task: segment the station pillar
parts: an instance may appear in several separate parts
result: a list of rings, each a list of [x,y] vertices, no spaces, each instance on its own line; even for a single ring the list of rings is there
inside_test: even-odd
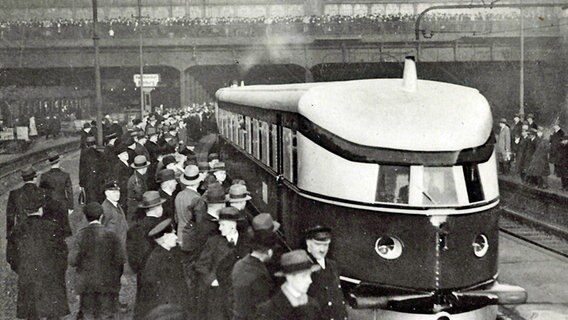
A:
[[[568,6],[564,6],[562,9],[562,15],[559,22],[561,39],[561,53],[559,59],[562,59],[558,62],[562,65],[563,70],[562,71],[561,84],[560,88],[564,91],[564,99],[562,103],[563,117],[560,124],[565,131],[568,127],[568,24]]]
[[[182,69],[180,72],[179,87],[180,85],[180,108],[184,108],[190,105],[189,96],[188,92],[189,92],[188,84],[187,73],[185,69]]]
[[[200,84],[198,80],[196,79],[188,73],[186,73],[185,86],[188,90],[186,93],[188,97],[187,100],[189,105],[193,103],[202,104],[208,102],[214,102],[214,92],[210,92]]]

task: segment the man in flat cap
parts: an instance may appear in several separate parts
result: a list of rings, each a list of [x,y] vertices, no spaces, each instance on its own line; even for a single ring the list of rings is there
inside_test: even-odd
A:
[[[267,320],[278,320],[299,319],[303,320],[320,319],[321,311],[319,304],[316,300],[308,296],[307,292],[312,282],[311,278],[312,273],[320,269],[319,265],[315,264],[304,250],[299,249],[283,254],[280,260],[281,270],[274,275],[287,278],[279,290],[267,301],[259,305],[254,319]]]
[[[252,252],[235,263],[231,276],[232,282],[232,305],[231,320],[252,320],[256,310],[256,306],[268,300],[275,290],[275,284],[265,264],[273,257],[273,249],[276,244],[276,237],[275,233],[280,227],[279,223],[274,221],[269,213],[260,213],[252,219],[252,237],[251,246]]]
[[[168,218],[162,221],[148,232],[148,237],[151,238],[155,245],[148,258],[140,277],[140,292],[139,297],[136,302],[135,315],[135,319],[140,319],[156,307],[163,305],[178,305],[187,313],[188,300],[189,294],[187,284],[183,281],[184,274],[179,252],[177,247],[177,237],[175,231],[172,226],[172,220]]]
[[[25,319],[38,319],[43,318],[56,319],[69,314],[65,277],[67,266],[67,257],[68,251],[62,230],[54,221],[42,217],[47,198],[41,189],[33,188],[28,191],[26,201],[22,203],[22,209],[27,216],[25,220],[17,222],[8,239],[6,258],[12,269],[18,274],[17,317]]]
[[[80,311],[86,319],[111,319],[118,311],[120,284],[120,280],[126,260],[124,249],[119,238],[115,232],[103,226],[101,222],[104,218],[102,205],[92,202],[85,206],[83,212],[89,224],[78,232],[69,255],[69,263],[72,267],[76,267],[77,273],[76,291],[80,296]]]
[[[339,278],[339,271],[335,261],[327,257],[332,237],[331,229],[327,227],[317,225],[306,230],[305,234],[307,251],[310,256],[322,269],[312,274],[312,283],[308,291],[308,295],[315,298],[318,302],[321,308],[321,319],[347,319],[347,314],[345,302]]]
[[[6,220],[7,218],[6,227],[7,231],[6,233],[7,239],[16,225],[24,221],[27,217],[27,216],[23,209],[25,204],[28,200],[30,194],[33,194],[40,189],[36,184],[37,180],[37,175],[35,170],[31,167],[28,167],[21,171],[21,176],[24,183],[20,188],[10,191],[8,198],[6,209]]]
[[[126,242],[128,226],[125,213],[119,203],[121,196],[121,192],[120,188],[115,180],[109,180],[104,186],[105,199],[101,205],[103,209],[102,225],[108,229],[116,233],[121,242],[122,247],[126,250]]]

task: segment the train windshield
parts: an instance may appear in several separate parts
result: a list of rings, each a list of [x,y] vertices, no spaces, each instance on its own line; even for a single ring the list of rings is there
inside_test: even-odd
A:
[[[495,196],[493,191],[484,192],[482,180],[489,182],[494,174],[491,168],[485,168],[476,164],[469,164],[461,166],[446,166],[442,167],[420,166],[404,166],[380,165],[377,185],[376,202],[396,203],[420,206],[452,206],[465,205],[485,200]]]

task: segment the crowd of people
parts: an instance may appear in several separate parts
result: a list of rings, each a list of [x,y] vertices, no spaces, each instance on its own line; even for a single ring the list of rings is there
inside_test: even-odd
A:
[[[558,123],[553,124],[552,128],[548,129],[536,123],[534,114],[528,114],[525,121],[521,120],[521,114],[516,114],[511,125],[507,124],[507,119],[502,118],[499,123],[500,128],[497,134],[496,152],[498,160],[500,173],[507,175],[514,172],[519,175],[523,183],[543,189],[549,188],[548,178],[552,173],[560,178],[562,190],[568,191],[568,137]]]
[[[67,267],[74,268],[77,275],[73,285],[80,298],[79,319],[112,319],[119,313],[133,308],[134,319],[346,319],[347,315],[336,263],[326,257],[332,237],[332,229],[319,225],[312,225],[305,232],[305,249],[284,250],[278,223],[269,213],[252,214],[246,203],[252,199],[244,180],[235,178],[229,183],[224,161],[220,161],[214,142],[216,138],[211,109],[205,104],[186,112],[154,113],[132,122],[133,130],[127,130],[107,116],[103,127],[105,146],[96,146],[94,125],[86,124],[82,132],[79,169],[80,203],[86,226],[73,231],[68,218],[74,211],[73,191],[69,174],[60,168],[60,154],[49,154],[50,170],[38,177],[33,167],[21,172],[24,185],[10,193],[7,210],[7,261],[18,276],[17,317],[27,319],[56,319],[69,314],[65,277]],[[130,306],[120,300],[121,278],[130,271],[136,274],[136,303]],[[214,147],[201,149],[203,143],[211,143]],[[70,236],[70,246],[64,241]]]
[[[343,34],[347,35],[360,34],[394,34],[414,32],[415,24],[418,14],[397,14],[337,15],[237,17],[176,17],[158,18],[144,17],[140,22],[145,37],[173,37],[177,38],[208,37],[259,36],[291,33],[309,35]],[[92,19],[61,19],[0,21],[0,40],[14,40],[44,38],[65,39],[92,38]],[[468,31],[487,32],[509,31],[518,29],[519,21],[518,13],[512,11],[508,13],[459,13],[435,12],[425,15],[422,21],[433,29],[449,32],[464,32]],[[136,17],[103,18],[99,23],[99,36],[105,38],[129,38],[136,37],[140,26]],[[524,23],[526,28],[549,26],[556,20],[553,16],[544,16],[531,12]]]

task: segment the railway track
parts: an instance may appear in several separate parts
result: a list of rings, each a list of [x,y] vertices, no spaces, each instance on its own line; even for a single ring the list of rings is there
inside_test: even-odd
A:
[[[499,220],[499,227],[501,231],[545,249],[565,257],[568,257],[568,238],[560,235],[548,225],[543,223],[539,224],[538,221],[532,220],[529,222],[522,216],[513,211],[506,208],[502,208],[502,213]]]

